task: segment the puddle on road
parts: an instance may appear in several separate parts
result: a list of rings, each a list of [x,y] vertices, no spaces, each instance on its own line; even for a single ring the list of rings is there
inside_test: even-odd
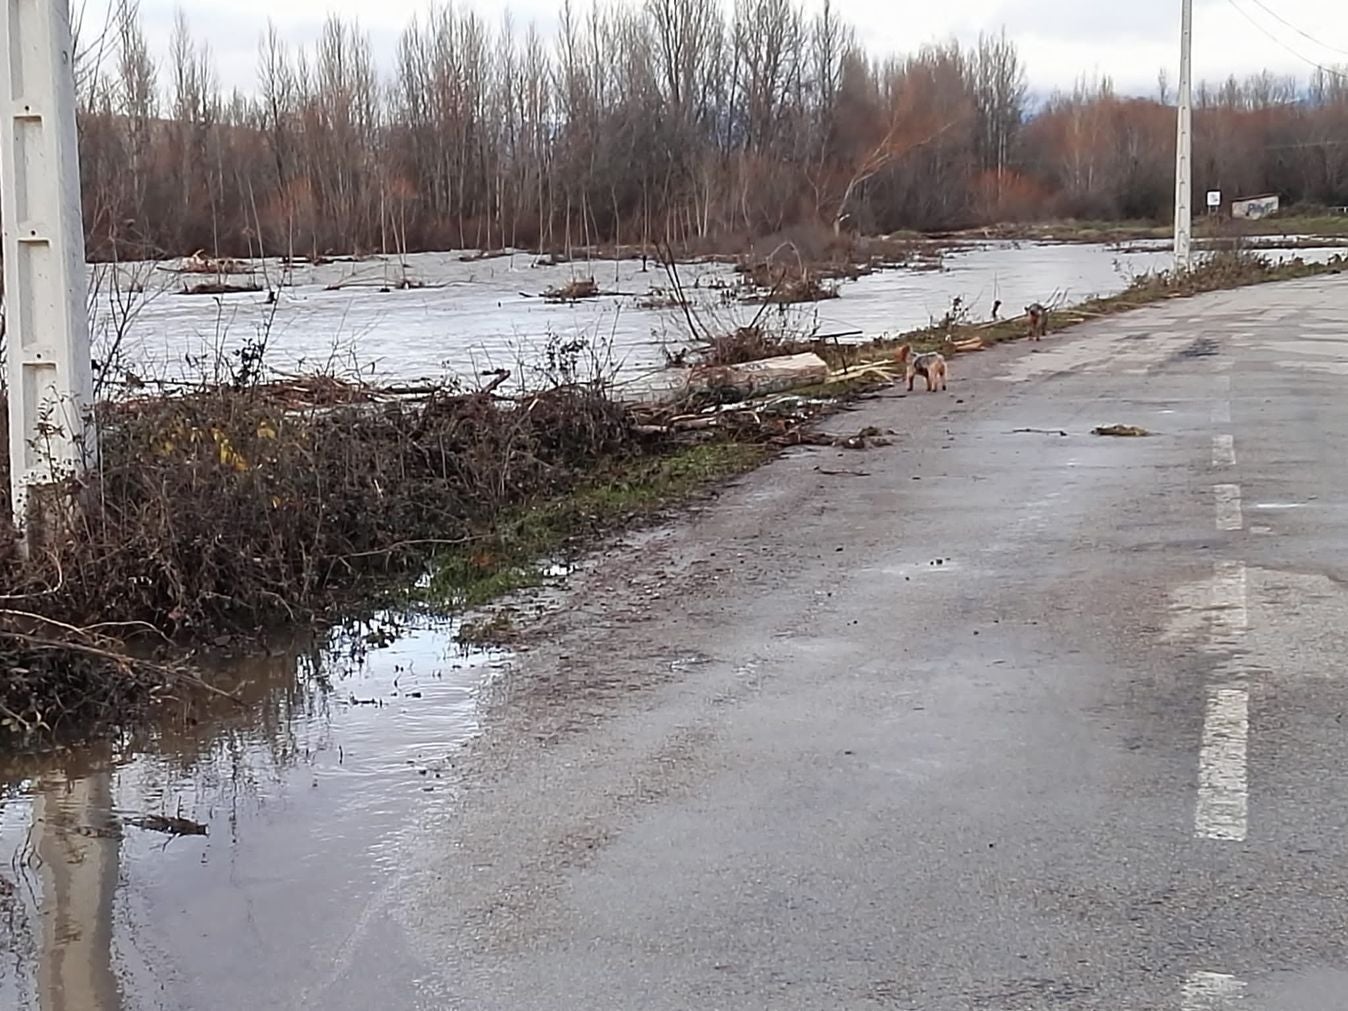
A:
[[[167,720],[157,727],[93,749],[0,762],[0,1008],[87,1011],[148,1007],[304,1006],[302,986],[332,970],[358,919],[397,873],[408,835],[453,788],[449,768],[456,750],[475,732],[475,694],[505,654],[465,650],[455,641],[456,622],[415,618],[393,643],[366,643],[344,632],[327,649],[301,649],[221,667],[222,682],[240,684],[247,706],[203,713],[198,721]],[[209,834],[177,837],[132,823],[150,814],[204,824]]]

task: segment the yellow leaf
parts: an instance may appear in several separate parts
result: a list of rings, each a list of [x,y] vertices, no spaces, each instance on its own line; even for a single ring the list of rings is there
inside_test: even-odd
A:
[[[218,448],[219,460],[222,465],[233,467],[237,471],[241,472],[248,469],[248,462],[232,446],[225,434],[216,429],[212,429],[212,433]]]

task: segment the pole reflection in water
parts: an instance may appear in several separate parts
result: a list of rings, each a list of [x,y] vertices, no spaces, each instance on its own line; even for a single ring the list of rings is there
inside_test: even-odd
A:
[[[363,971],[371,963],[416,974],[408,941],[384,905],[443,802],[453,796],[453,754],[476,730],[476,692],[509,655],[460,646],[456,621],[416,616],[401,619],[394,635],[383,625],[284,644],[266,656],[220,661],[214,683],[237,690],[242,705],[212,700],[96,747],[85,746],[38,755],[0,755],[0,1011],[130,1011],[143,1008],[235,1011],[238,1007],[380,1007],[379,976]]]
[[[107,768],[72,777],[53,772],[40,777],[33,803],[33,836],[41,886],[41,944],[37,984],[40,1011],[120,1011],[122,1004],[112,965],[112,907],[119,876],[120,833],[111,822],[111,772]]]

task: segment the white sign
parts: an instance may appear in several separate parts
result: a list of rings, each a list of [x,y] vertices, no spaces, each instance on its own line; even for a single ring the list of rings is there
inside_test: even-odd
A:
[[[1215,190],[1207,191],[1207,204],[1208,208],[1213,209],[1219,208],[1222,202],[1221,197],[1221,191]]]

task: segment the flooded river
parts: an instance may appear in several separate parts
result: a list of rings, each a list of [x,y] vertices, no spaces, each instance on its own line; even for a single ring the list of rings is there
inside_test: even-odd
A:
[[[284,270],[278,261],[266,261],[254,275],[227,279],[281,288],[276,305],[268,305],[266,292],[212,296],[179,294],[184,281],[200,282],[200,275],[178,275],[153,264],[130,265],[120,270],[121,286],[112,285],[106,268],[96,272],[96,337],[104,355],[120,335],[120,354],[135,371],[156,377],[195,374],[206,364],[265,334],[271,365],[288,370],[319,367],[360,368],[373,377],[409,379],[506,367],[519,371],[545,363],[550,342],[586,341],[585,364],[597,357],[601,368],[640,372],[664,364],[662,349],[686,346],[690,333],[682,310],[643,307],[670,284],[662,268],[653,264],[644,272],[640,260],[577,262],[545,266],[526,252],[474,260],[461,253],[426,253],[403,258]],[[988,242],[948,252],[942,271],[884,270],[842,284],[840,298],[790,309],[787,324],[799,330],[872,336],[909,330],[943,317],[957,296],[976,318],[987,318],[998,299],[1005,313],[1019,313],[1028,302],[1076,301],[1121,290],[1132,276],[1169,266],[1170,255],[1161,244],[1119,250],[1107,246]],[[721,304],[724,288],[735,280],[730,265],[692,264],[679,267],[680,280],[705,319],[723,330],[751,318],[757,307]],[[572,304],[552,304],[539,297],[546,289],[593,276],[605,296]],[[1326,259],[1341,247],[1270,252],[1270,256]],[[141,295],[118,294],[133,286],[145,288]],[[403,278],[423,287],[396,288]]]

